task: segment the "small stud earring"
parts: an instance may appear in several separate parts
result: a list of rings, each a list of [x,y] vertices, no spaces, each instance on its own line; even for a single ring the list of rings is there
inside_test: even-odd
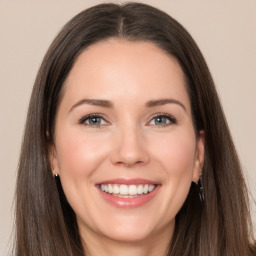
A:
[[[58,174],[53,171],[52,173],[53,177],[56,177],[54,178],[58,177]]]

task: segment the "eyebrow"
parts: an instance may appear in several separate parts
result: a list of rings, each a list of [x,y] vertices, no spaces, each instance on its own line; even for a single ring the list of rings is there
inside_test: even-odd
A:
[[[82,99],[73,105],[69,111],[70,112],[75,108],[81,105],[85,104],[102,107],[108,108],[112,108],[113,106],[113,105],[110,101],[106,100],[96,99]],[[160,106],[168,104],[176,104],[180,106],[187,112],[186,108],[185,107],[180,101],[173,99],[161,99],[157,100],[153,100],[149,101],[144,105],[149,108]]]
[[[75,108],[81,105],[85,104],[97,106],[102,107],[108,108],[112,108],[113,106],[113,105],[110,101],[106,100],[96,99],[83,99],[79,101],[73,105],[69,111],[70,112]]]
[[[147,107],[152,107],[161,106],[167,104],[176,104],[183,108],[187,113],[187,110],[185,106],[179,101],[174,99],[160,99],[158,100],[153,100],[149,101],[144,105]]]

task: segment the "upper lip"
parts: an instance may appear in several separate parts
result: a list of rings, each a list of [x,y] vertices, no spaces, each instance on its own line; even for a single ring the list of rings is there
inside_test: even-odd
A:
[[[148,180],[139,178],[129,179],[120,178],[116,178],[116,179],[105,180],[100,182],[97,182],[97,185],[102,184],[119,184],[132,185],[147,184],[152,185],[150,184],[155,185],[157,184],[157,183],[153,181]]]

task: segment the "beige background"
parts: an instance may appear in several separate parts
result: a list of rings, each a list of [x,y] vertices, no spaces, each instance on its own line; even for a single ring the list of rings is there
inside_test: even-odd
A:
[[[256,198],[256,175],[255,171],[256,161],[256,65],[256,0],[207,1],[203,0],[184,1],[180,0],[149,0],[144,2],[154,5],[169,13],[186,27],[199,45],[207,61],[215,81],[240,158],[254,199]],[[13,216],[12,207],[16,172],[21,140],[29,98],[35,76],[45,52],[53,38],[63,25],[73,16],[87,7],[103,1],[63,1],[57,0],[53,1],[0,0],[0,146],[0,256],[7,254],[8,243],[12,230]],[[256,216],[254,207],[254,221],[256,221]]]

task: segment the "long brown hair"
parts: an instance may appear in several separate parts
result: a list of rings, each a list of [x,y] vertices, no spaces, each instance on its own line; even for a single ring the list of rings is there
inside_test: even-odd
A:
[[[177,215],[174,234],[167,255],[172,256],[237,256],[254,255],[252,229],[249,211],[247,192],[240,165],[210,72],[202,55],[194,41],[185,29],[175,20],[163,12],[148,5],[137,3],[128,3],[123,5],[109,4],[101,4],[88,9],[78,14],[64,26],[51,45],[42,63],[36,79],[31,97],[20,158],[17,181],[16,198],[16,229],[15,254],[19,256],[80,256],[85,255],[80,237],[74,212],[68,203],[62,189],[60,180],[53,178],[49,161],[48,152],[49,145],[53,143],[55,119],[56,113],[62,94],[62,86],[79,54],[91,45],[103,40],[114,37],[132,41],[150,41],[177,59],[185,75],[187,89],[190,99],[196,131],[205,130],[205,161],[203,171],[203,179],[204,193],[200,200],[198,186],[192,184],[187,199]]]

